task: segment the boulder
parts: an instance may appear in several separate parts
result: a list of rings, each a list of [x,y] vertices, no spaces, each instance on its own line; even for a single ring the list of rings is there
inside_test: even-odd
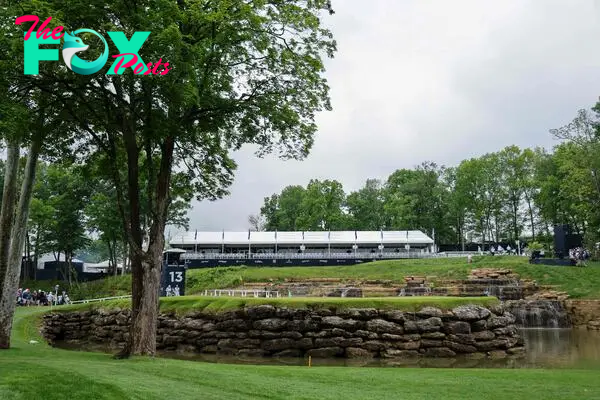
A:
[[[277,352],[288,349],[293,348],[295,344],[294,340],[287,338],[282,338],[278,339],[274,339],[263,341],[261,344],[261,348],[270,352]]]
[[[483,319],[487,319],[491,314],[489,310],[483,307],[474,305],[466,305],[454,308],[452,311],[456,318],[460,320],[469,322]]]
[[[418,350],[421,346],[421,342],[419,341],[412,341],[408,342],[396,342],[390,343],[390,347],[395,349],[404,350]]]
[[[443,341],[443,346],[449,348],[455,352],[458,353],[473,353],[477,352],[477,348],[471,345],[468,345],[455,342],[451,341]]]
[[[420,336],[424,339],[430,339],[437,340],[441,340],[446,338],[446,334],[445,334],[442,332],[426,332],[428,333],[424,333]]]
[[[438,347],[443,347],[443,342],[444,341],[440,340],[423,339],[420,341],[422,349],[423,348]]]
[[[265,319],[274,316],[276,311],[274,306],[270,305],[261,305],[257,306],[253,306],[246,309],[246,313],[250,319],[256,320],[261,319]]]
[[[294,357],[299,357],[302,355],[302,351],[298,349],[287,349],[280,352],[273,354],[273,357],[289,358]]]
[[[310,319],[303,319],[301,320],[297,320],[287,321],[287,329],[293,331],[302,332],[315,331],[319,329],[319,323],[314,320]]]
[[[405,350],[389,349],[382,352],[381,351],[381,356],[384,358],[415,358],[419,356],[419,352],[414,350]]]
[[[367,329],[370,331],[380,333],[388,333],[402,335],[404,332],[402,326],[396,324],[382,319],[375,319],[367,322]]]
[[[495,350],[499,349],[503,349],[508,347],[508,341],[505,339],[496,339],[494,340],[477,342],[475,343],[475,347],[480,351],[486,352]]]
[[[220,339],[217,345],[219,349],[226,348],[240,349],[249,348],[258,348],[260,345],[260,339]]]
[[[278,318],[269,318],[267,319],[263,319],[254,321],[253,326],[254,329],[270,331],[280,331],[287,327],[288,321],[284,319]]]
[[[341,343],[345,340],[343,337],[333,337],[331,338],[319,338],[315,339],[314,344],[314,346],[318,348],[333,347],[341,347]]]
[[[496,336],[493,332],[489,331],[482,331],[480,332],[476,332],[471,335],[476,341],[484,341],[493,340]]]
[[[356,347],[360,346],[363,342],[364,341],[360,338],[345,338],[340,344],[341,347]]]
[[[381,339],[385,340],[394,341],[400,341],[404,339],[404,336],[400,335],[398,335],[385,333],[380,335]]]
[[[432,348],[427,348],[424,353],[424,356],[427,357],[443,358],[448,357],[455,357],[456,353],[450,349],[445,347],[430,347]]]
[[[371,340],[363,343],[361,347],[370,351],[375,352],[383,350],[388,348],[389,344],[385,342]]]
[[[443,325],[441,318],[437,317],[431,317],[424,320],[417,320],[416,323],[419,332],[434,332],[439,331],[439,330]]]
[[[474,338],[470,335],[464,334],[450,334],[452,335],[448,335],[448,340],[458,343],[469,345],[474,345],[476,342]]]
[[[184,322],[184,327],[189,330],[202,330],[206,322],[202,320],[194,319],[186,319],[182,322]]]
[[[280,337],[295,339],[300,339],[304,336],[301,333],[293,331],[285,331],[279,333]]]
[[[358,330],[354,332],[354,336],[359,337],[365,339],[377,339],[378,337],[378,335],[376,333],[367,331],[365,330]]]
[[[351,308],[347,309],[341,309],[337,310],[336,314],[341,317],[345,318],[363,320],[369,320],[377,317],[379,313],[377,309],[371,308],[358,309],[356,308]]]
[[[215,329],[222,331],[247,331],[250,327],[250,321],[243,319],[231,319],[229,320],[223,320],[215,324]]]
[[[490,311],[494,314],[498,316],[502,316],[503,315],[505,311],[504,306],[502,303],[497,303],[499,304],[491,305],[489,308]]]
[[[406,320],[406,316],[403,312],[396,310],[390,310],[392,311],[388,311],[382,312],[382,316],[386,319],[393,322],[402,323]]]
[[[493,331],[495,335],[500,336],[508,336],[512,337],[517,335],[518,333],[517,328],[513,325],[505,327],[494,329]]]
[[[326,348],[317,348],[308,350],[307,354],[312,357],[319,358],[330,358],[342,356],[344,353],[344,349],[340,347],[328,347]]]
[[[303,338],[294,342],[294,348],[305,350],[310,349],[314,347],[313,340],[310,338]]]
[[[328,317],[323,317],[321,323],[323,327],[332,328],[336,328],[346,330],[355,330],[359,326],[359,322],[352,319],[345,319],[338,316],[330,316]]]
[[[448,322],[444,327],[444,331],[449,334],[470,334],[471,332],[471,326],[469,323],[462,321],[457,321],[453,322]]]
[[[477,332],[487,330],[489,329],[488,324],[488,320],[479,320],[471,323],[471,328],[472,332]]]
[[[439,309],[434,307],[425,307],[415,314],[419,317],[427,318],[432,317],[436,317],[440,318],[443,316],[443,312]]]
[[[354,347],[349,347],[345,349],[346,358],[351,358],[353,359],[358,358],[373,358],[375,354],[365,349]]]

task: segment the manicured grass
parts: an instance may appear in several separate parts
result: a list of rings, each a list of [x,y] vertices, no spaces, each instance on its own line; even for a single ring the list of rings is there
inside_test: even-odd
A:
[[[136,358],[129,360],[113,360],[110,355],[54,349],[42,343],[35,327],[40,313],[48,309],[24,308],[17,311],[13,334],[13,349],[0,351],[0,399],[13,400],[75,400],[132,399],[147,400],[171,398],[184,399],[380,399],[399,398],[403,399],[488,400],[548,399],[575,400],[600,398],[600,382],[597,378],[598,370],[486,369],[420,369],[398,368],[302,367],[262,366],[215,364],[181,360]],[[30,339],[40,341],[36,344],[29,344]]]
[[[495,297],[470,297],[466,298],[454,297],[436,297],[432,296],[418,297],[353,298],[311,298],[307,297],[285,298],[260,298],[220,297],[185,296],[181,297],[160,298],[160,309],[164,312],[173,311],[180,314],[190,311],[201,310],[215,312],[232,310],[259,305],[268,304],[280,307],[315,309],[325,309],[370,308],[397,310],[415,312],[427,306],[448,310],[458,306],[471,304],[485,306],[489,306],[499,303]],[[117,307],[122,308],[130,308],[130,302],[127,298],[102,302],[71,305],[57,308],[60,311],[68,311],[86,309],[111,308]]]
[[[404,277],[415,275],[428,277],[428,280],[435,283],[443,280],[466,279],[472,269],[486,267],[511,269],[523,279],[536,280],[539,285],[556,285],[558,290],[566,291],[574,298],[600,298],[600,263],[590,263],[587,268],[569,267],[557,267],[541,265],[530,265],[526,257],[510,256],[488,256],[486,257],[474,257],[473,264],[468,264],[465,258],[447,258],[408,260],[388,260],[352,266],[334,267],[239,267],[189,270],[187,274],[187,293],[194,294],[206,289],[230,288],[253,282],[282,282],[288,279],[327,278],[336,278],[349,281],[386,280],[396,285],[404,283]]]
[[[558,290],[566,291],[574,298],[600,298],[600,263],[590,263],[587,268],[569,267],[556,267],[541,265],[529,265],[526,257],[510,256],[474,257],[473,264],[468,264],[465,258],[448,258],[397,260],[387,260],[351,266],[331,267],[230,267],[203,269],[195,269],[187,271],[186,294],[198,294],[207,289],[230,288],[238,287],[248,283],[255,283],[259,282],[278,283],[291,279],[298,280],[314,278],[334,278],[349,282],[373,280],[386,281],[394,287],[404,284],[404,277],[414,275],[427,277],[429,281],[434,283],[444,280],[466,278],[472,269],[485,267],[508,268],[519,274],[523,279],[534,279],[541,285],[556,285]],[[69,290],[72,299],[107,297],[130,294],[131,290],[131,277],[127,275],[123,277],[114,277],[75,286]]]

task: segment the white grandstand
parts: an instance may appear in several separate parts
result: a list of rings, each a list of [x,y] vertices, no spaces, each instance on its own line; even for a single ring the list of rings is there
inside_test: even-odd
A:
[[[346,254],[351,255],[382,254],[415,252],[422,253],[435,253],[434,241],[421,231],[310,231],[283,232],[279,231],[257,232],[250,231],[242,232],[204,232],[198,231],[184,233],[171,238],[169,243],[171,247],[185,250],[189,253],[183,258],[190,258],[190,253],[206,256],[215,256],[229,254],[245,255],[274,254],[284,255],[301,254]]]

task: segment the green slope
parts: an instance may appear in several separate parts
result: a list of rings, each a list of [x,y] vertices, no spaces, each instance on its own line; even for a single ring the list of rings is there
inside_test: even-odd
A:
[[[296,367],[213,364],[181,360],[135,358],[130,360],[113,360],[109,355],[53,349],[43,343],[29,344],[30,339],[40,341],[36,325],[41,310],[36,308],[18,309],[14,328],[13,349],[0,351],[0,400],[65,400],[132,399],[147,400],[171,398],[186,399],[382,399],[433,399],[442,398],[448,400],[493,399],[552,399],[600,399],[600,382],[597,378],[598,370],[486,369],[420,369],[398,368]]]
[[[536,280],[540,285],[556,285],[557,289],[566,291],[574,298],[600,298],[600,263],[591,263],[587,268],[567,267],[556,267],[540,265],[530,265],[525,257],[507,256],[475,257],[473,264],[467,264],[466,258],[448,258],[408,260],[387,260],[352,266],[332,267],[232,267],[189,270],[187,274],[187,294],[197,294],[206,289],[231,288],[254,282],[281,282],[287,279],[334,278],[351,281],[362,280],[387,280],[397,285],[402,284],[405,276],[418,275],[430,277],[432,281],[448,279],[462,279],[467,277],[471,269],[484,267],[503,268],[510,268],[523,278]],[[72,298],[93,298],[129,294],[131,285],[130,276],[109,278],[99,281],[80,285],[71,289]]]

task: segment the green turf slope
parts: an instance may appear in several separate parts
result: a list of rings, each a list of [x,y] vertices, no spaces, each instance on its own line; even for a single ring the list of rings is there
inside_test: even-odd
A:
[[[36,326],[41,309],[19,309],[16,317],[13,340],[14,349],[0,352],[0,400],[73,400],[132,399],[147,400],[172,398],[181,399],[307,399],[415,399],[478,400],[559,399],[563,400],[600,399],[600,381],[596,370],[476,369],[419,369],[397,368],[301,367],[261,366],[214,364],[180,360],[135,358],[130,360],[113,360],[109,355],[53,349],[42,343],[30,344],[30,340],[40,341]]]

